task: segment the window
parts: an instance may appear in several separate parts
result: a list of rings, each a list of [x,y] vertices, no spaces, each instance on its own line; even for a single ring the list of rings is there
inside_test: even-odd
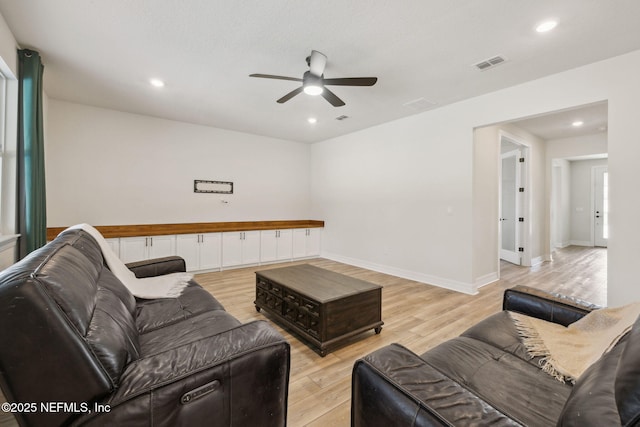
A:
[[[3,164],[6,135],[6,109],[7,105],[6,102],[7,80],[1,70],[0,73],[0,224],[2,224],[2,216],[3,194],[2,190]],[[0,227],[0,235],[2,231]]]

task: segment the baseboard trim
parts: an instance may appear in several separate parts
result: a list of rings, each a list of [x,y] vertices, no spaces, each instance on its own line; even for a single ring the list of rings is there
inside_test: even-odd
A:
[[[375,263],[331,253],[323,252],[321,256],[330,260],[390,275],[410,280],[459,292],[470,295],[474,295],[478,293],[476,285],[433,276],[417,272]]]
[[[477,289],[495,282],[499,280],[499,276],[498,272],[493,272],[488,274],[487,274],[476,279],[475,281],[475,285],[476,289]]]
[[[550,255],[547,254],[547,255],[536,257],[531,260],[531,267],[536,266],[541,264],[547,260],[550,260]]]
[[[571,240],[570,243],[570,245],[578,246],[593,247],[593,243],[592,245],[591,241],[587,241]]]

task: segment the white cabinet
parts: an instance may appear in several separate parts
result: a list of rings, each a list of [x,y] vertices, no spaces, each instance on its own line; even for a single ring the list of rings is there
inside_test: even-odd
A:
[[[120,238],[119,247],[119,254],[120,258],[124,263],[162,257],[176,255],[175,247],[176,235],[166,235],[164,236],[155,236]]]
[[[120,249],[119,251],[120,239],[118,238],[108,238],[106,239],[105,239],[107,243],[115,254],[119,257]]]
[[[293,247],[293,233],[291,229],[287,229],[283,230],[265,230],[261,231],[261,243],[260,262],[272,262],[288,260],[292,259]]]
[[[293,249],[292,258],[300,258],[311,257],[320,255],[321,241],[321,228],[308,228],[304,229],[293,229]]]
[[[320,239],[322,228],[303,228],[298,229],[264,230],[149,236],[112,238],[107,240],[114,252],[126,263],[174,255],[178,255],[185,260],[187,271],[200,271],[256,264],[288,261],[294,259],[320,256]]]
[[[185,259],[187,271],[191,271],[217,269],[221,266],[221,233],[204,233],[202,234],[190,234],[178,235],[176,241],[176,254]]]
[[[246,264],[257,264],[260,260],[260,231],[243,231],[241,232],[226,232],[222,233],[222,267],[228,267]]]

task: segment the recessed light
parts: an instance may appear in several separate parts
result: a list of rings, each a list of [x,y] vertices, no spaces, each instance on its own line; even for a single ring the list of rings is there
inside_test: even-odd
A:
[[[584,123],[585,122],[581,121],[577,120],[579,121],[574,121],[572,124],[572,126],[577,127],[579,127],[583,125]]]
[[[550,31],[556,27],[558,22],[551,20],[540,23],[536,28],[536,32],[542,33]]]
[[[311,117],[307,119],[308,123],[313,124],[317,123],[317,119],[315,117]]]
[[[164,87],[165,85],[164,81],[161,80],[156,78],[153,78],[149,80],[149,83],[153,86],[159,88]]]

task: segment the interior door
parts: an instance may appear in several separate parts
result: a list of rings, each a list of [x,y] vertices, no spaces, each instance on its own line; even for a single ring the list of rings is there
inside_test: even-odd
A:
[[[520,203],[519,191],[521,176],[521,168],[519,160],[521,156],[520,150],[515,150],[502,154],[501,179],[501,214],[500,218],[501,238],[501,246],[500,257],[504,260],[521,266],[521,256],[519,251],[520,243],[520,236],[518,223],[520,215]]]
[[[608,237],[609,233],[608,226],[608,170],[606,166],[594,167],[594,246],[607,247],[608,245]]]

